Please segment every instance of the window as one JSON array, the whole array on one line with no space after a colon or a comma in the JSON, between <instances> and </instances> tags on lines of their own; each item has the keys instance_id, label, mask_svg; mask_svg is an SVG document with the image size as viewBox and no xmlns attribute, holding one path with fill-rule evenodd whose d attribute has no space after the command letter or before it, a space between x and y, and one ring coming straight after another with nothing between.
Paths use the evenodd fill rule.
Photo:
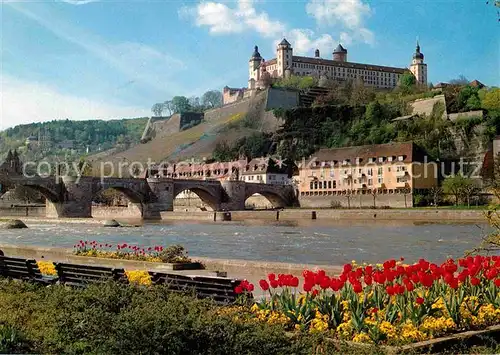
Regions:
<instances>
[{"instance_id":1,"label":"window","mask_svg":"<svg viewBox=\"0 0 500 355\"><path fill-rule=\"evenodd\" d=\"M391 156L389 157L388 158L388 162L392 162L393 161L393 157Z\"/></svg>"},{"instance_id":2,"label":"window","mask_svg":"<svg viewBox=\"0 0 500 355\"><path fill-rule=\"evenodd\" d=\"M397 183L403 183L407 181L407 178L405 177L398 177L397 179Z\"/></svg>"},{"instance_id":3,"label":"window","mask_svg":"<svg viewBox=\"0 0 500 355\"><path fill-rule=\"evenodd\" d=\"M403 172L406 171L406 167L404 166L397 166L397 170L395 171L399 172Z\"/></svg>"},{"instance_id":4,"label":"window","mask_svg":"<svg viewBox=\"0 0 500 355\"><path fill-rule=\"evenodd\" d=\"M358 173L361 174L362 174L362 169L360 169L362 168L358 169Z\"/></svg>"},{"instance_id":5,"label":"window","mask_svg":"<svg viewBox=\"0 0 500 355\"><path fill-rule=\"evenodd\" d=\"M331 189L332 187L332 181L328 181L328 188Z\"/></svg>"},{"instance_id":6,"label":"window","mask_svg":"<svg viewBox=\"0 0 500 355\"><path fill-rule=\"evenodd\" d=\"M314 184L314 189L318 189L318 181L315 181Z\"/></svg>"},{"instance_id":7,"label":"window","mask_svg":"<svg viewBox=\"0 0 500 355\"><path fill-rule=\"evenodd\" d=\"M367 173L369 176L373 176L373 171L370 167L370 169L368 169Z\"/></svg>"},{"instance_id":8,"label":"window","mask_svg":"<svg viewBox=\"0 0 500 355\"><path fill-rule=\"evenodd\" d=\"M312 191L313 187L313 183L311 180L310 184L310 188Z\"/></svg>"},{"instance_id":9,"label":"window","mask_svg":"<svg viewBox=\"0 0 500 355\"><path fill-rule=\"evenodd\" d=\"M383 173L383 169L384 168L380 167L378 169L378 175L382 175Z\"/></svg>"},{"instance_id":10,"label":"window","mask_svg":"<svg viewBox=\"0 0 500 355\"><path fill-rule=\"evenodd\" d=\"M398 161L403 161L404 159L404 157L402 156L398 156Z\"/></svg>"},{"instance_id":11,"label":"window","mask_svg":"<svg viewBox=\"0 0 500 355\"><path fill-rule=\"evenodd\" d=\"M384 162L384 158L383 157L379 157L378 160L380 162Z\"/></svg>"},{"instance_id":12,"label":"window","mask_svg":"<svg viewBox=\"0 0 500 355\"><path fill-rule=\"evenodd\" d=\"M373 185L373 179L368 179L368 185Z\"/></svg>"},{"instance_id":13,"label":"window","mask_svg":"<svg viewBox=\"0 0 500 355\"><path fill-rule=\"evenodd\" d=\"M381 184L383 183L383 178L382 177L378 177L378 183Z\"/></svg>"}]
</instances>

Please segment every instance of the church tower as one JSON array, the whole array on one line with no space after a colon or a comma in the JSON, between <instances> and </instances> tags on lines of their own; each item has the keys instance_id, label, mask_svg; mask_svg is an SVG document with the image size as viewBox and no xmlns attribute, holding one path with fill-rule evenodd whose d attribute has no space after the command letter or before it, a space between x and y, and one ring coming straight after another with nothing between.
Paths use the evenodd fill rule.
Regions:
<instances>
[{"instance_id":1,"label":"church tower","mask_svg":"<svg viewBox=\"0 0 500 355\"><path fill-rule=\"evenodd\" d=\"M420 46L417 40L416 51L413 55L412 62L410 66L410 70L414 75L418 84L423 86L427 86L427 64L424 63L424 55L420 51Z\"/></svg>"},{"instance_id":2,"label":"church tower","mask_svg":"<svg viewBox=\"0 0 500 355\"><path fill-rule=\"evenodd\" d=\"M255 84L260 78L260 71L258 70L263 59L260 54L258 48L258 46L255 46L254 49L252 56L249 61L249 80L248 87L249 89L253 89L255 88Z\"/></svg>"},{"instance_id":3,"label":"church tower","mask_svg":"<svg viewBox=\"0 0 500 355\"><path fill-rule=\"evenodd\" d=\"M283 40L278 44L277 49L277 59L278 77L283 77L286 69L292 70L293 49L288 41L284 37Z\"/></svg>"}]
</instances>

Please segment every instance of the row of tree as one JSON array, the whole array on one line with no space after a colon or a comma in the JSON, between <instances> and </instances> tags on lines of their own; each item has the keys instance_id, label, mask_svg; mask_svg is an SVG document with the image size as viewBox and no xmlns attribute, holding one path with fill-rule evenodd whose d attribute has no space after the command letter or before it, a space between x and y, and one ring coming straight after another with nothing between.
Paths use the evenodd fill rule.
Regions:
<instances>
[{"instance_id":1,"label":"row of tree","mask_svg":"<svg viewBox=\"0 0 500 355\"><path fill-rule=\"evenodd\" d=\"M174 96L173 98L162 103L156 103L153 105L151 110L155 116L160 117L164 115L170 116L174 113L193 112L202 112L206 110L222 106L223 101L221 92L216 90L211 90L204 93L201 98L196 96L188 98L184 96Z\"/></svg>"}]
</instances>

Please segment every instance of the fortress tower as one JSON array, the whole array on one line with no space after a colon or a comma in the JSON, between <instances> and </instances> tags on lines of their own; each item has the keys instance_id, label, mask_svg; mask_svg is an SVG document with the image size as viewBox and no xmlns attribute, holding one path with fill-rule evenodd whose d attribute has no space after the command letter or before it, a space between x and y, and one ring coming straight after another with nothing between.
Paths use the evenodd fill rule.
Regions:
<instances>
[{"instance_id":1,"label":"fortress tower","mask_svg":"<svg viewBox=\"0 0 500 355\"><path fill-rule=\"evenodd\" d=\"M427 86L427 64L424 63L424 54L420 52L420 46L417 40L416 51L413 55L412 62L410 66L410 70L414 75L418 84L422 85Z\"/></svg>"},{"instance_id":2,"label":"fortress tower","mask_svg":"<svg viewBox=\"0 0 500 355\"><path fill-rule=\"evenodd\" d=\"M293 53L293 49L288 41L284 38L277 47L277 71L278 77L283 77L286 69L291 69L292 67Z\"/></svg>"}]
</instances>

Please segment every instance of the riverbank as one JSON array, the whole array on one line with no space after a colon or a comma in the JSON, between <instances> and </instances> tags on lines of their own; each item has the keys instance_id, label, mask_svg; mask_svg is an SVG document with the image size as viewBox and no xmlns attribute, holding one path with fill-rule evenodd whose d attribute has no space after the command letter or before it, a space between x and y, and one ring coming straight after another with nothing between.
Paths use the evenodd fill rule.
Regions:
<instances>
[{"instance_id":1,"label":"riverbank","mask_svg":"<svg viewBox=\"0 0 500 355\"><path fill-rule=\"evenodd\" d=\"M220 272L226 272L228 277L246 279L253 283L258 284L259 280L266 277L269 273L282 274L293 274L300 275L304 269L317 270L321 269L330 274L339 274L342 270L341 265L325 265L301 264L261 261L240 260L232 259L221 259L202 257L192 257L193 260L202 262L205 266L205 270L172 270L172 266L161 263L115 259L105 259L101 258L77 256L73 254L72 249L59 248L55 247L42 247L19 245L0 244L0 248L6 256L17 257L46 261L71 263L75 264L98 265L117 268L123 268L127 270L145 270L192 275L210 275L214 276Z\"/></svg>"},{"instance_id":2,"label":"riverbank","mask_svg":"<svg viewBox=\"0 0 500 355\"><path fill-rule=\"evenodd\" d=\"M186 220L190 219L201 220L212 220L216 221L225 220L237 221L254 220L272 220L277 221L310 220L354 220L373 221L382 220L391 221L395 220L440 222L447 221L470 222L485 222L485 210L434 209L338 209L286 209L282 210L240 211L232 211L225 217L221 213L207 212L162 212L161 217L165 220Z\"/></svg>"},{"instance_id":3,"label":"riverbank","mask_svg":"<svg viewBox=\"0 0 500 355\"><path fill-rule=\"evenodd\" d=\"M479 209L447 209L443 208L433 209L427 209L299 209L265 210L232 211L226 212L200 211L166 211L161 213L161 220L180 220L211 221L237 221L256 220L279 221L314 220L335 220L392 221L396 220L405 221L454 222L484 222L487 211ZM140 215L134 214L126 207L93 207L93 218L75 219L66 218L62 219L50 219L54 221L83 221L87 223L99 223L104 219L117 219L140 220ZM0 219L12 217L28 220L44 220L44 208L35 207L23 214L21 210L7 209L0 210Z\"/></svg>"}]
</instances>

